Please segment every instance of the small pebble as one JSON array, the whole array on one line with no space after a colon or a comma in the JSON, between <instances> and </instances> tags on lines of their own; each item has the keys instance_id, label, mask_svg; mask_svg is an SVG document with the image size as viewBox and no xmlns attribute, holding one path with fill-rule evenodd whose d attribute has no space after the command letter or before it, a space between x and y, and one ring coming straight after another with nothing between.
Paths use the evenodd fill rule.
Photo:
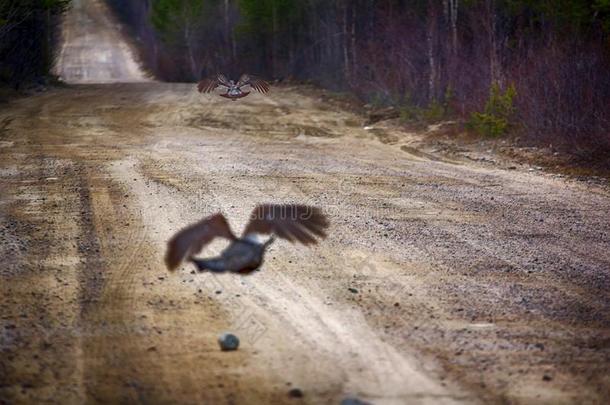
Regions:
<instances>
[{"instance_id":1,"label":"small pebble","mask_svg":"<svg viewBox=\"0 0 610 405\"><path fill-rule=\"evenodd\" d=\"M303 391L301 389L297 388L292 388L289 392L289 396L293 398L302 398L304 395Z\"/></svg>"},{"instance_id":2,"label":"small pebble","mask_svg":"<svg viewBox=\"0 0 610 405\"><path fill-rule=\"evenodd\" d=\"M223 351L230 351L237 350L239 346L239 341L238 337L230 333L224 333L219 337L218 341L220 346Z\"/></svg>"}]
</instances>

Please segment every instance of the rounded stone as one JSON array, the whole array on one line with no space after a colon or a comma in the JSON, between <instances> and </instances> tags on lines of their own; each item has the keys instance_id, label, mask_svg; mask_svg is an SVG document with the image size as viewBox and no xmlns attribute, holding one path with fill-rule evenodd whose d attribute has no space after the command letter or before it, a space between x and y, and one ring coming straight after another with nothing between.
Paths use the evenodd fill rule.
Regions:
<instances>
[{"instance_id":1,"label":"rounded stone","mask_svg":"<svg viewBox=\"0 0 610 405\"><path fill-rule=\"evenodd\" d=\"M303 391L301 389L297 388L291 388L289 392L289 396L293 398L302 398L304 395Z\"/></svg>"},{"instance_id":2,"label":"rounded stone","mask_svg":"<svg viewBox=\"0 0 610 405\"><path fill-rule=\"evenodd\" d=\"M223 333L218 339L219 344L222 350L224 351L228 351L237 350L239 346L239 341L238 337L233 334L229 333Z\"/></svg>"}]
</instances>

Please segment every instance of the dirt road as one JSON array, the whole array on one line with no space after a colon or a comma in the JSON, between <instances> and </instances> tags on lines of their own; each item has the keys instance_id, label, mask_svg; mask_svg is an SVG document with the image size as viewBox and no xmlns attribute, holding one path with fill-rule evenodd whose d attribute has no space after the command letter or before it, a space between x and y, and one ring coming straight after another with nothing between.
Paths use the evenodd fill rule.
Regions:
<instances>
[{"instance_id":1,"label":"dirt road","mask_svg":"<svg viewBox=\"0 0 610 405\"><path fill-rule=\"evenodd\" d=\"M360 125L361 118L299 93L299 88L275 88L269 97L252 96L238 104L196 94L191 86L155 83L89 86L57 90L11 104L0 116L2 266L0 287L2 399L60 399L64 402L107 401L243 403L292 401L285 394L292 385L304 389L306 403L331 403L350 393L382 403L473 401L478 398L569 400L601 398L608 386L609 341L609 194L547 175L418 158L399 149L400 142L410 142L406 134L397 145L383 144ZM330 215L333 225L329 240L315 249L301 249L282 242L274 246L263 271L247 279L191 274L188 266L177 274L167 274L162 259L165 241L177 228L219 209L226 213L238 230L254 204L266 201L296 201L319 205ZM219 353L215 338L223 330L233 330L243 338L242 349L235 353Z\"/></svg>"},{"instance_id":2,"label":"dirt road","mask_svg":"<svg viewBox=\"0 0 610 405\"><path fill-rule=\"evenodd\" d=\"M66 16L62 29L63 42L59 52L55 73L68 83L104 83L127 82L143 82L149 80L134 60L134 53L126 40L122 37L118 24L110 13L104 0L71 0L71 7Z\"/></svg>"},{"instance_id":3,"label":"dirt road","mask_svg":"<svg viewBox=\"0 0 610 405\"><path fill-rule=\"evenodd\" d=\"M196 94L193 85L150 83L78 85L16 101L0 109L0 378L0 403L41 402L181 403L240 404L263 403L336 403L350 394L377 404L483 402L492 400L516 403L601 403L610 393L610 194L607 189L521 168L513 170L413 150L418 137L383 125L364 128L364 118L343 110L314 89L276 86L268 96L252 95L238 102ZM166 239L181 226L221 209L239 230L256 202L305 202L323 207L333 223L328 240L311 250L280 242L273 245L262 271L245 278L193 274L189 265L170 275L162 263ZM215 339L229 329L243 340L239 352L221 352ZM287 395L295 387L304 391L301 399ZM218 241L206 252L213 255L223 247Z\"/></svg>"}]
</instances>

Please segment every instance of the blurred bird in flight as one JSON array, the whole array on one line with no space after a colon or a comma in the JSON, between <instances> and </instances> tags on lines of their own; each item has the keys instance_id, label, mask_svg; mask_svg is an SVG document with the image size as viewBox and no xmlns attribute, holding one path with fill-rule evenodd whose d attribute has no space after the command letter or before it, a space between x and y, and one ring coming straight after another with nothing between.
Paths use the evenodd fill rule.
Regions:
<instances>
[{"instance_id":1,"label":"blurred bird in flight","mask_svg":"<svg viewBox=\"0 0 610 405\"><path fill-rule=\"evenodd\" d=\"M252 213L249 221L241 237L235 236L231 230L226 218L220 213L209 216L198 222L181 230L170 239L165 258L165 262L169 270L173 272L185 259L196 265L199 271L209 271L217 273L230 272L241 274L249 274L261 266L266 249L274 240L274 236L285 239L291 242L299 242L305 245L317 244L317 237L322 239L326 237L325 229L330 225L327 219L318 208L304 205L282 205L264 204L256 207ZM193 257L216 237L227 238L230 242L229 246L217 257L206 259L197 259ZM272 236L265 242L259 242L257 235L268 235Z\"/></svg>"},{"instance_id":2,"label":"blurred bird in flight","mask_svg":"<svg viewBox=\"0 0 610 405\"><path fill-rule=\"evenodd\" d=\"M200 93L209 93L217 88L221 88L223 92L221 96L235 101L248 95L253 90L264 94L268 92L270 88L268 83L261 79L252 77L246 74L242 75L236 84L233 80L228 80L225 75L219 74L215 77L211 78L206 78L200 81L197 88Z\"/></svg>"}]
</instances>

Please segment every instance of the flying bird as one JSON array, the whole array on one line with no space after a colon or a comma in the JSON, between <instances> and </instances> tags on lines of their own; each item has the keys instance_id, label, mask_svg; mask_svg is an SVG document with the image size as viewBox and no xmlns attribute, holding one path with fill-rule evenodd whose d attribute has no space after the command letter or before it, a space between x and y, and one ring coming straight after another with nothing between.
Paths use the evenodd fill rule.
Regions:
<instances>
[{"instance_id":1,"label":"flying bird","mask_svg":"<svg viewBox=\"0 0 610 405\"><path fill-rule=\"evenodd\" d=\"M268 83L261 79L252 77L246 74L242 75L236 84L233 80L229 80L223 75L219 73L216 77L203 79L198 84L197 88L200 93L209 93L217 88L221 88L224 92L220 95L233 101L246 96L254 90L264 94L268 92L270 88Z\"/></svg>"},{"instance_id":2,"label":"flying bird","mask_svg":"<svg viewBox=\"0 0 610 405\"><path fill-rule=\"evenodd\" d=\"M277 237L285 239L291 242L299 242L305 245L317 244L317 237L322 239L326 237L325 229L329 226L328 220L319 208L305 205L282 205L264 204L256 207L251 214L250 219L241 237L234 236L226 219L220 212L205 218L199 222L182 229L169 240L165 260L166 265L170 271L174 270L185 260L192 262L201 271L209 271L217 273L230 272L241 274L248 274L257 269L262 265L265 252L267 248ZM228 239L231 243L218 257L203 259L194 258L200 251L216 237ZM272 235L269 239L262 243L258 241L257 235Z\"/></svg>"}]
</instances>

